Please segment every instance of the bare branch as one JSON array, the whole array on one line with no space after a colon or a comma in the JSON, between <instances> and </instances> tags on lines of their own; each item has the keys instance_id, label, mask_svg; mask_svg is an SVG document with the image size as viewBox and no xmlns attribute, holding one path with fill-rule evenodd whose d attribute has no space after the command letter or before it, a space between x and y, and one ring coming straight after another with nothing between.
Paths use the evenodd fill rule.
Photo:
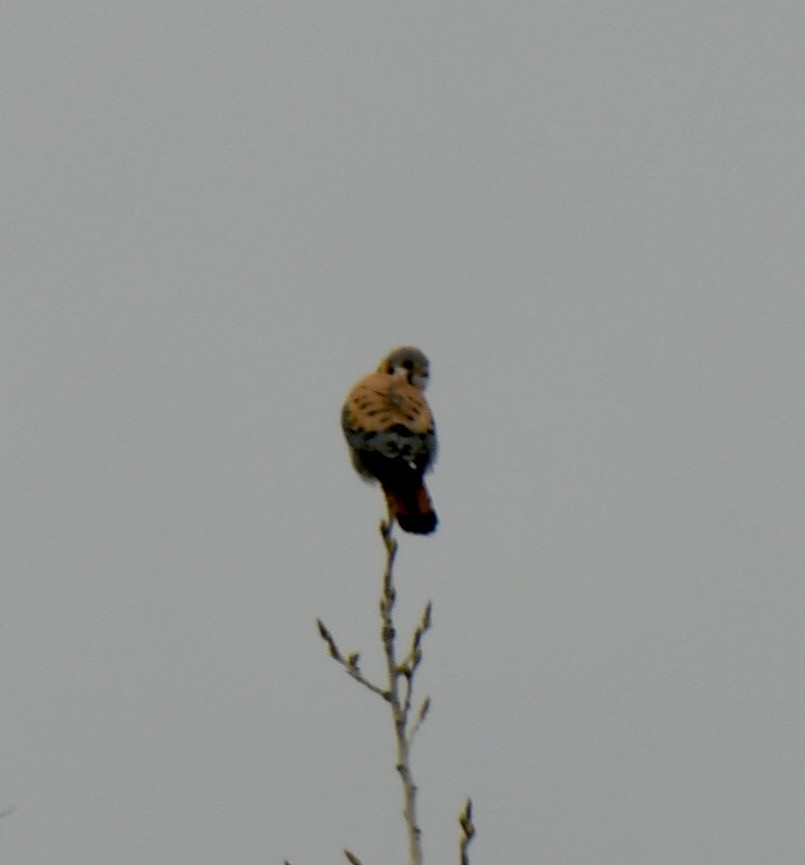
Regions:
<instances>
[{"instance_id":1,"label":"bare branch","mask_svg":"<svg viewBox=\"0 0 805 865\"><path fill-rule=\"evenodd\" d=\"M407 653L402 661L397 661L396 632L393 616L396 599L393 571L398 545L392 534L394 517L390 510L388 519L380 522L379 528L386 554L379 608L381 623L381 641L386 664L387 684L385 688L375 684L365 677L359 666L360 653L354 652L344 656L331 633L321 620L317 620L319 634L327 646L330 655L354 679L388 703L391 711L396 747L396 770L400 777L403 791L403 816L409 840L409 865L423 865L422 837L422 832L417 819L416 802L417 788L411 770L411 746L428 714L431 702L430 697L425 697L412 717L411 712L415 674L423 658L422 642L432 623L432 605L430 600L426 605L411 639ZM468 799L459 820L463 834L460 843L461 865L469 865L467 850L476 830L472 822L472 802ZM360 860L350 850L344 850L344 854L350 865L361 865Z\"/></svg>"},{"instance_id":2,"label":"bare branch","mask_svg":"<svg viewBox=\"0 0 805 865\"><path fill-rule=\"evenodd\" d=\"M459 822L463 834L460 840L460 865L469 865L468 848L475 834L475 827L472 818L472 801L468 797L462 812L459 816Z\"/></svg>"},{"instance_id":3,"label":"bare branch","mask_svg":"<svg viewBox=\"0 0 805 865\"><path fill-rule=\"evenodd\" d=\"M390 693L376 685L364 676L358 665L359 653L351 653L347 658L343 656L329 630L321 620L317 618L317 623L320 635L327 645L331 657L338 662L353 679L386 701L390 699Z\"/></svg>"},{"instance_id":4,"label":"bare branch","mask_svg":"<svg viewBox=\"0 0 805 865\"><path fill-rule=\"evenodd\" d=\"M324 624L321 619L317 619L318 630L323 640L327 643L330 654L333 658L343 664L343 658L330 632Z\"/></svg>"},{"instance_id":5,"label":"bare branch","mask_svg":"<svg viewBox=\"0 0 805 865\"><path fill-rule=\"evenodd\" d=\"M430 706L431 701L429 696L427 696L420 706L408 736L409 747L411 746L419 729L427 716Z\"/></svg>"},{"instance_id":6,"label":"bare branch","mask_svg":"<svg viewBox=\"0 0 805 865\"><path fill-rule=\"evenodd\" d=\"M393 566L398 546L391 534L392 521L380 523L380 533L387 553L387 557L383 580L383 591L379 607L382 621L381 634L387 664L389 700L391 709L397 749L397 770L403 786L403 816L408 833L410 865L422 865L423 859L420 828L416 817L416 786L410 769L410 744L407 732L407 723L411 697L413 664L409 667L397 663L395 645L395 630L392 616L396 594L393 582ZM405 681L405 697L401 699L400 679Z\"/></svg>"},{"instance_id":7,"label":"bare branch","mask_svg":"<svg viewBox=\"0 0 805 865\"><path fill-rule=\"evenodd\" d=\"M430 600L425 607L419 623L414 633L409 651L404 661L399 664L398 671L405 679L405 695L403 701L403 715L406 726L408 725L413 691L413 685L414 675L423 657L421 645L423 636L431 626L431 615L432 605ZM415 724L419 726L424 718L421 714ZM409 745L413 738L413 732L409 737Z\"/></svg>"},{"instance_id":8,"label":"bare branch","mask_svg":"<svg viewBox=\"0 0 805 865\"><path fill-rule=\"evenodd\" d=\"M421 645L424 634L430 629L432 622L432 604L429 600L424 609L420 621L414 633L409 651L405 658L400 665L400 671L407 675L412 675L422 660L422 652Z\"/></svg>"}]
</instances>

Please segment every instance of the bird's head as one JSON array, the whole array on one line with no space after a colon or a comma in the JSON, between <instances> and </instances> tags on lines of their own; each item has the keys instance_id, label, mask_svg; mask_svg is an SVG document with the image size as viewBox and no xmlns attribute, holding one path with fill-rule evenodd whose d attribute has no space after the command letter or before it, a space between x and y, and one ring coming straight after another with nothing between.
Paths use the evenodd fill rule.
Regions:
<instances>
[{"instance_id":1,"label":"bird's head","mask_svg":"<svg viewBox=\"0 0 805 865\"><path fill-rule=\"evenodd\" d=\"M422 351L415 347L409 346L404 346L395 349L381 361L377 371L401 378L422 391L426 388L429 377L429 361Z\"/></svg>"}]
</instances>

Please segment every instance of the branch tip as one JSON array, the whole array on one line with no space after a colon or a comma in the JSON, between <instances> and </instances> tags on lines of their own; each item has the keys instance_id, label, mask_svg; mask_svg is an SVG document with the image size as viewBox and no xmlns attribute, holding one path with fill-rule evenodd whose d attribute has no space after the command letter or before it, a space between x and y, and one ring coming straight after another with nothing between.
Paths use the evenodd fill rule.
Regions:
<instances>
[{"instance_id":1,"label":"branch tip","mask_svg":"<svg viewBox=\"0 0 805 865\"><path fill-rule=\"evenodd\" d=\"M472 820L472 802L469 797L466 801L464 809L459 818L459 820L462 830L470 837L474 836L475 829Z\"/></svg>"},{"instance_id":2,"label":"branch tip","mask_svg":"<svg viewBox=\"0 0 805 865\"><path fill-rule=\"evenodd\" d=\"M344 664L344 661L331 633L324 624L321 619L317 619L317 623L320 636L327 644L331 657L340 663Z\"/></svg>"},{"instance_id":3,"label":"branch tip","mask_svg":"<svg viewBox=\"0 0 805 865\"><path fill-rule=\"evenodd\" d=\"M460 859L461 865L469 865L468 850L470 843L475 835L476 830L472 818L472 800L468 797L462 812L459 816L459 823L463 832L463 836L460 842Z\"/></svg>"},{"instance_id":4,"label":"branch tip","mask_svg":"<svg viewBox=\"0 0 805 865\"><path fill-rule=\"evenodd\" d=\"M424 631L430 628L431 624L432 606L432 601L429 600L426 605L423 613L422 622L422 630Z\"/></svg>"}]
</instances>

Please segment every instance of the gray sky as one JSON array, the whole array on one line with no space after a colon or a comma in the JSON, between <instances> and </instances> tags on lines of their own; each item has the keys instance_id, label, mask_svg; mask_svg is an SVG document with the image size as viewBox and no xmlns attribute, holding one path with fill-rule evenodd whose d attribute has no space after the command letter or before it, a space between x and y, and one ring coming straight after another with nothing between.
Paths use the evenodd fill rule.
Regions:
<instances>
[{"instance_id":1,"label":"gray sky","mask_svg":"<svg viewBox=\"0 0 805 865\"><path fill-rule=\"evenodd\" d=\"M478 832L472 863L799 865L805 845L803 347L805 16L800 2L694 2L316 3L16 2L7 3L2 25L2 483L0 605L0 807L16 806L0 824L0 859L14 865L196 865L337 862L347 845L368 865L403 861L405 845L386 709L329 661L313 624L322 615L345 649L361 649L367 672L381 672L375 607L383 554L376 533L381 496L352 475L337 418L346 389L397 343L418 343L429 355L441 453L430 487L442 523L434 538L403 538L397 573L404 630L429 598L435 609L420 686L434 701L414 754L428 862L456 861L456 816L467 793L475 797Z\"/></svg>"}]
</instances>

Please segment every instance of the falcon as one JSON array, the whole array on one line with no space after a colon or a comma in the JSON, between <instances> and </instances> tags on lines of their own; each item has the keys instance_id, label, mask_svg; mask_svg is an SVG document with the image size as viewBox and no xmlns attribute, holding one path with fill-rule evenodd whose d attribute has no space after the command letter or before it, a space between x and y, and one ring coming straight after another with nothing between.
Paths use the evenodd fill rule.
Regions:
<instances>
[{"instance_id":1,"label":"falcon","mask_svg":"<svg viewBox=\"0 0 805 865\"><path fill-rule=\"evenodd\" d=\"M395 349L382 360L376 371L360 379L350 391L342 410L342 426L354 467L363 478L371 482L380 481L391 514L404 531L416 534L428 534L434 531L438 521L422 477L436 458L437 442L433 418L423 393L429 378L429 361L419 348L404 346Z\"/></svg>"}]
</instances>

